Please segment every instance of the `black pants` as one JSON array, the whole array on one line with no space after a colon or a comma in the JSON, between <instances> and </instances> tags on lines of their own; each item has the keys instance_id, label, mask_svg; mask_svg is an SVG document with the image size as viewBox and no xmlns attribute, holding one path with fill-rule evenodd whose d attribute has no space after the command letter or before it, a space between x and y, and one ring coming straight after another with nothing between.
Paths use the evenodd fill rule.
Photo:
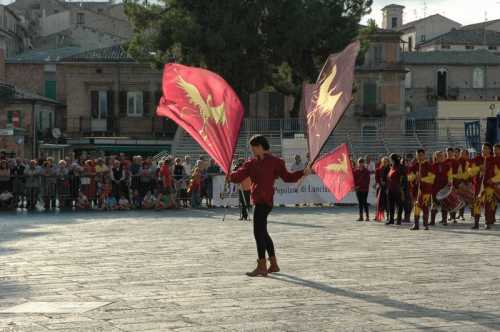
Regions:
<instances>
[{"instance_id":1,"label":"black pants","mask_svg":"<svg viewBox=\"0 0 500 332\"><path fill-rule=\"evenodd\" d=\"M267 250L269 257L275 256L274 245L272 240L267 230L267 218L272 209L273 208L263 204L256 204L254 211L254 236L256 241L258 256L259 259L265 259L265 254Z\"/></svg>"},{"instance_id":2,"label":"black pants","mask_svg":"<svg viewBox=\"0 0 500 332\"><path fill-rule=\"evenodd\" d=\"M397 191L389 191L388 197L389 201L389 220L390 222L394 222L394 218L396 209L397 209L397 221L400 222L402 218L403 206L402 198L401 196L401 192Z\"/></svg>"},{"instance_id":3,"label":"black pants","mask_svg":"<svg viewBox=\"0 0 500 332\"><path fill-rule=\"evenodd\" d=\"M239 194L240 210L241 217L246 220L248 217L248 210L250 206L250 191L243 191L239 190Z\"/></svg>"},{"instance_id":4,"label":"black pants","mask_svg":"<svg viewBox=\"0 0 500 332\"><path fill-rule=\"evenodd\" d=\"M359 208L359 214L361 218L363 215L363 211L365 212L367 217L368 217L369 211L369 206L367 200L368 196L368 192L364 192L356 191L356 195L358 200Z\"/></svg>"}]
</instances>

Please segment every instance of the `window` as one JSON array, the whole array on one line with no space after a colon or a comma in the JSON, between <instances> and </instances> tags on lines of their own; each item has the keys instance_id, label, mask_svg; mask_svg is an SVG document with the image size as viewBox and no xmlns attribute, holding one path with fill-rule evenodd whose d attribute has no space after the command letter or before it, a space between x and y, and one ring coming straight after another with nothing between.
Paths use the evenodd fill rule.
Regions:
<instances>
[{"instance_id":1,"label":"window","mask_svg":"<svg viewBox=\"0 0 500 332\"><path fill-rule=\"evenodd\" d=\"M481 68L478 67L474 69L473 74L473 88L478 88L476 89L484 88L484 70Z\"/></svg>"},{"instance_id":2,"label":"window","mask_svg":"<svg viewBox=\"0 0 500 332\"><path fill-rule=\"evenodd\" d=\"M489 46L488 49L491 50L495 50L496 51L497 50L497 46Z\"/></svg>"},{"instance_id":3,"label":"window","mask_svg":"<svg viewBox=\"0 0 500 332\"><path fill-rule=\"evenodd\" d=\"M451 49L451 46L449 45L441 45L441 48L444 49Z\"/></svg>"},{"instance_id":4,"label":"window","mask_svg":"<svg viewBox=\"0 0 500 332\"><path fill-rule=\"evenodd\" d=\"M408 37L408 51L411 52L413 51L413 37L409 36L411 37Z\"/></svg>"},{"instance_id":5,"label":"window","mask_svg":"<svg viewBox=\"0 0 500 332\"><path fill-rule=\"evenodd\" d=\"M7 114L7 127L10 128L22 128L23 126L22 113L21 111L8 111Z\"/></svg>"},{"instance_id":6,"label":"window","mask_svg":"<svg viewBox=\"0 0 500 332\"><path fill-rule=\"evenodd\" d=\"M143 93L140 91L133 91L131 92L127 92L127 115L130 117L139 117L143 115Z\"/></svg>"},{"instance_id":7,"label":"window","mask_svg":"<svg viewBox=\"0 0 500 332\"><path fill-rule=\"evenodd\" d=\"M392 17L392 27L393 29L397 27L398 25L398 18L396 17Z\"/></svg>"},{"instance_id":8,"label":"window","mask_svg":"<svg viewBox=\"0 0 500 332\"><path fill-rule=\"evenodd\" d=\"M107 117L108 105L108 92L106 91L98 91L98 118L101 119L105 118Z\"/></svg>"},{"instance_id":9,"label":"window","mask_svg":"<svg viewBox=\"0 0 500 332\"><path fill-rule=\"evenodd\" d=\"M85 20L84 13L77 13L77 24L81 25L85 24Z\"/></svg>"},{"instance_id":10,"label":"window","mask_svg":"<svg viewBox=\"0 0 500 332\"><path fill-rule=\"evenodd\" d=\"M410 69L408 68L406 68L407 72L405 76L405 87L406 89L410 89L412 86L412 73Z\"/></svg>"},{"instance_id":11,"label":"window","mask_svg":"<svg viewBox=\"0 0 500 332\"><path fill-rule=\"evenodd\" d=\"M467 45L464 47L468 50L474 50L475 47L472 45Z\"/></svg>"},{"instance_id":12,"label":"window","mask_svg":"<svg viewBox=\"0 0 500 332\"><path fill-rule=\"evenodd\" d=\"M382 46L375 46L374 49L374 62L375 64L379 64L383 62L382 59Z\"/></svg>"}]
</instances>

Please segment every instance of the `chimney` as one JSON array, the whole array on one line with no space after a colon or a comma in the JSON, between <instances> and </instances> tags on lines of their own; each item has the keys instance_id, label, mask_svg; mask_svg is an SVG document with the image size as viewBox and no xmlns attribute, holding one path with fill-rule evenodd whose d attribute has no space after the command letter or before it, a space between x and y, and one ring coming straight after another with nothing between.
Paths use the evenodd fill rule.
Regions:
<instances>
[{"instance_id":1,"label":"chimney","mask_svg":"<svg viewBox=\"0 0 500 332\"><path fill-rule=\"evenodd\" d=\"M6 74L5 57L5 50L2 48L0 48L0 81L5 81L6 79Z\"/></svg>"}]
</instances>

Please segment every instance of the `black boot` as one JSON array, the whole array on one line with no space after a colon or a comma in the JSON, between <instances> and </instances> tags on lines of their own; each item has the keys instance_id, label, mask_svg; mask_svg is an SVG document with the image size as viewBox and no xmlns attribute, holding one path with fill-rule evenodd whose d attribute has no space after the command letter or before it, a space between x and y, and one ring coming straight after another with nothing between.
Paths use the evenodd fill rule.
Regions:
<instances>
[{"instance_id":1,"label":"black boot","mask_svg":"<svg viewBox=\"0 0 500 332\"><path fill-rule=\"evenodd\" d=\"M448 215L446 211L442 211L442 214L443 226L447 226L448 225L447 221L447 217Z\"/></svg>"},{"instance_id":2,"label":"black boot","mask_svg":"<svg viewBox=\"0 0 500 332\"><path fill-rule=\"evenodd\" d=\"M475 216L474 219L474 226L470 229L477 230L479 229L479 221L480 217L479 216Z\"/></svg>"},{"instance_id":3,"label":"black boot","mask_svg":"<svg viewBox=\"0 0 500 332\"><path fill-rule=\"evenodd\" d=\"M435 221L437 213L437 211L433 210L431 212L431 219L430 226L434 226L435 225Z\"/></svg>"}]
</instances>

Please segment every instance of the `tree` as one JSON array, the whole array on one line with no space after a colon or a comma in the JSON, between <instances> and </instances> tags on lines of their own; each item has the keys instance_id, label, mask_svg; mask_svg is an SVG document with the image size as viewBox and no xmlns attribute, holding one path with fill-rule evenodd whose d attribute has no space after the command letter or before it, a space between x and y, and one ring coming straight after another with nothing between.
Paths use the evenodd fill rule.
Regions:
<instances>
[{"instance_id":1,"label":"tree","mask_svg":"<svg viewBox=\"0 0 500 332\"><path fill-rule=\"evenodd\" d=\"M189 65L205 67L218 73L226 79L240 95L250 94L263 88L272 88L286 95L293 95L296 101L294 109L298 111L302 82L314 82L324 62L329 54L339 51L357 36L360 18L369 12L372 0L164 0L153 2L134 0L125 0L125 11L134 27L134 36L129 45L129 53L140 61L147 62L159 68L166 62L174 61Z\"/></svg>"}]
</instances>

